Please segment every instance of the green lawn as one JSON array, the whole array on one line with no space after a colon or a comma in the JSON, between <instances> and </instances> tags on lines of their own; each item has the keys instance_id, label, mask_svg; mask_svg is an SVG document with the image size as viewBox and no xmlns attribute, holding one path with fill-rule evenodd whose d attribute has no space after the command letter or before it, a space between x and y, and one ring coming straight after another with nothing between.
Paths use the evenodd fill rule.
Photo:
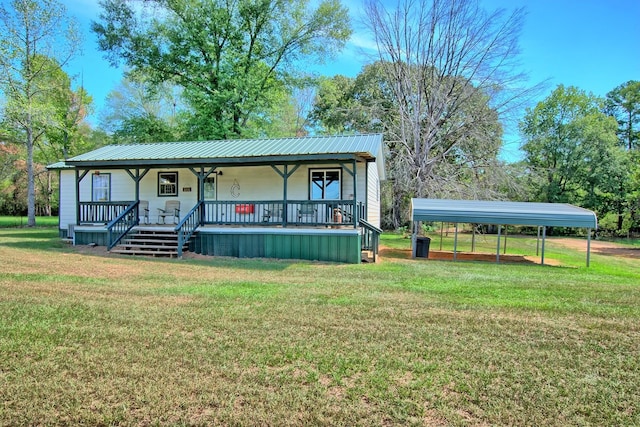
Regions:
<instances>
[{"instance_id":1,"label":"green lawn","mask_svg":"<svg viewBox=\"0 0 640 427\"><path fill-rule=\"evenodd\" d=\"M101 249L76 249L58 241L56 229L0 229L0 425L596 425L640 425L640 264L637 260L593 254L591 268L584 268L584 255L547 242L547 257L560 260L562 267L532 265L420 260L385 257L377 264L349 265L221 258L170 260L120 258L103 255ZM531 249L531 239L509 239L508 253ZM399 235L384 235L383 244L404 250L408 243Z\"/></svg>"},{"instance_id":2,"label":"green lawn","mask_svg":"<svg viewBox=\"0 0 640 427\"><path fill-rule=\"evenodd\" d=\"M22 227L26 226L27 222L27 216L0 216L0 228L15 227ZM36 227L52 227L58 225L58 216L53 216L51 217L36 217Z\"/></svg>"}]
</instances>

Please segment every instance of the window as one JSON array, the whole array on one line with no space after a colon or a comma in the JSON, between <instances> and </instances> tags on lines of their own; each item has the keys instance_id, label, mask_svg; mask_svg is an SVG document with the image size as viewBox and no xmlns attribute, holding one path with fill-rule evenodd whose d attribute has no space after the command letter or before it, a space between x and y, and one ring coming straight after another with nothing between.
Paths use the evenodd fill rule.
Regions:
<instances>
[{"instance_id":1,"label":"window","mask_svg":"<svg viewBox=\"0 0 640 427\"><path fill-rule=\"evenodd\" d=\"M92 201L110 201L110 181L111 175L110 173L102 174L96 171L92 176Z\"/></svg>"},{"instance_id":2,"label":"window","mask_svg":"<svg viewBox=\"0 0 640 427\"><path fill-rule=\"evenodd\" d=\"M341 169L329 169L327 170L310 170L310 200L336 200L341 199Z\"/></svg>"},{"instance_id":3,"label":"window","mask_svg":"<svg viewBox=\"0 0 640 427\"><path fill-rule=\"evenodd\" d=\"M158 172L158 196L178 196L178 172Z\"/></svg>"},{"instance_id":4,"label":"window","mask_svg":"<svg viewBox=\"0 0 640 427\"><path fill-rule=\"evenodd\" d=\"M215 200L216 198L216 194L215 177L207 177L204 181L204 199L207 200Z\"/></svg>"}]
</instances>

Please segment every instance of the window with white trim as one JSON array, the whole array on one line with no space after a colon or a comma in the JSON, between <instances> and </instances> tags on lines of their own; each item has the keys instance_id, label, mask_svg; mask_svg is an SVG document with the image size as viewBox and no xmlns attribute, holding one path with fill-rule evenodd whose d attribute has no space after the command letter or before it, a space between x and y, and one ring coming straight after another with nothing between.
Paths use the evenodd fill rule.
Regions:
<instances>
[{"instance_id":1,"label":"window with white trim","mask_svg":"<svg viewBox=\"0 0 640 427\"><path fill-rule=\"evenodd\" d=\"M310 169L310 200L337 200L341 199L341 169Z\"/></svg>"},{"instance_id":2,"label":"window with white trim","mask_svg":"<svg viewBox=\"0 0 640 427\"><path fill-rule=\"evenodd\" d=\"M92 175L92 201L110 201L110 185L111 173L101 173L97 172Z\"/></svg>"}]
</instances>

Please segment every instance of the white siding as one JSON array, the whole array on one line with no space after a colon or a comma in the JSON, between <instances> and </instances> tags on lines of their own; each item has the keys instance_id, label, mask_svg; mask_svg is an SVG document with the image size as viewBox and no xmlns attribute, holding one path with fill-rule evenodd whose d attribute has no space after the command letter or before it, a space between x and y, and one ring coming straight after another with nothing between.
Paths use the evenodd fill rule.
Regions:
<instances>
[{"instance_id":1,"label":"white siding","mask_svg":"<svg viewBox=\"0 0 640 427\"><path fill-rule=\"evenodd\" d=\"M217 169L222 171L222 176L217 176L216 190L217 200L227 201L234 200L259 201L283 200L283 178L269 166L235 167L223 166ZM140 199L149 201L150 223L157 223L157 208L162 208L167 200L181 200L181 217L185 216L196 203L198 199L198 179L189 169L167 168L150 170L140 182ZM367 197L368 215L373 224L379 224L379 182L375 163L368 164L362 162L356 164L357 178L357 197L359 202L364 202ZM69 224L75 224L76 217L75 174L73 170L61 170L60 210L60 228L66 230ZM287 199L292 200L309 200L309 169L319 169L340 168L339 164L329 164L305 165L298 168L288 180L288 190ZM124 170L104 170L101 174L111 174L111 201L135 201L135 183ZM158 172L178 172L178 197L158 197ZM91 201L92 183L92 175L96 171L90 171L80 183L80 201ZM353 195L353 177L343 168L342 173L342 199L351 199ZM365 177L367 170L369 174L368 189Z\"/></svg>"},{"instance_id":2,"label":"white siding","mask_svg":"<svg viewBox=\"0 0 640 427\"><path fill-rule=\"evenodd\" d=\"M180 200L180 219L187 215L197 202L198 196L198 181L196 176L188 169L168 168L165 169L153 169L148 172L140 182L140 200L145 200L149 201L149 220L152 224L158 222L158 208L164 208L167 200ZM158 196L158 176L159 172L178 172L178 196ZM135 183L127 174L128 183L131 193L130 198L124 200L135 200Z\"/></svg>"},{"instance_id":3,"label":"white siding","mask_svg":"<svg viewBox=\"0 0 640 427\"><path fill-rule=\"evenodd\" d=\"M380 182L377 165L374 161L373 163L368 163L368 193L367 208L368 222L380 228Z\"/></svg>"},{"instance_id":4,"label":"white siding","mask_svg":"<svg viewBox=\"0 0 640 427\"><path fill-rule=\"evenodd\" d=\"M60 170L60 189L59 212L59 223L60 230L68 230L68 224L76 224L76 206L75 183L75 172L72 170Z\"/></svg>"}]
</instances>

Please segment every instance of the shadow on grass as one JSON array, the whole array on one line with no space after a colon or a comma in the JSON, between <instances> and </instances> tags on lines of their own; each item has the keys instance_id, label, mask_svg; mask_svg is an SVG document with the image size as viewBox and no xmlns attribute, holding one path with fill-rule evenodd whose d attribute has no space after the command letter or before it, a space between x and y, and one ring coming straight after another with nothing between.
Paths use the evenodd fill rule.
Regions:
<instances>
[{"instance_id":1,"label":"shadow on grass","mask_svg":"<svg viewBox=\"0 0 640 427\"><path fill-rule=\"evenodd\" d=\"M1 242L0 246L17 249L34 249L46 251L49 250L58 250L65 247L67 245L60 241L53 239L48 239L44 240L27 240L15 242Z\"/></svg>"},{"instance_id":2,"label":"shadow on grass","mask_svg":"<svg viewBox=\"0 0 640 427\"><path fill-rule=\"evenodd\" d=\"M15 228L11 229L7 228L0 228L0 240L4 238L11 239L53 239L58 237L58 230L53 228L47 227L41 228L32 228L28 229L24 228Z\"/></svg>"}]
</instances>

